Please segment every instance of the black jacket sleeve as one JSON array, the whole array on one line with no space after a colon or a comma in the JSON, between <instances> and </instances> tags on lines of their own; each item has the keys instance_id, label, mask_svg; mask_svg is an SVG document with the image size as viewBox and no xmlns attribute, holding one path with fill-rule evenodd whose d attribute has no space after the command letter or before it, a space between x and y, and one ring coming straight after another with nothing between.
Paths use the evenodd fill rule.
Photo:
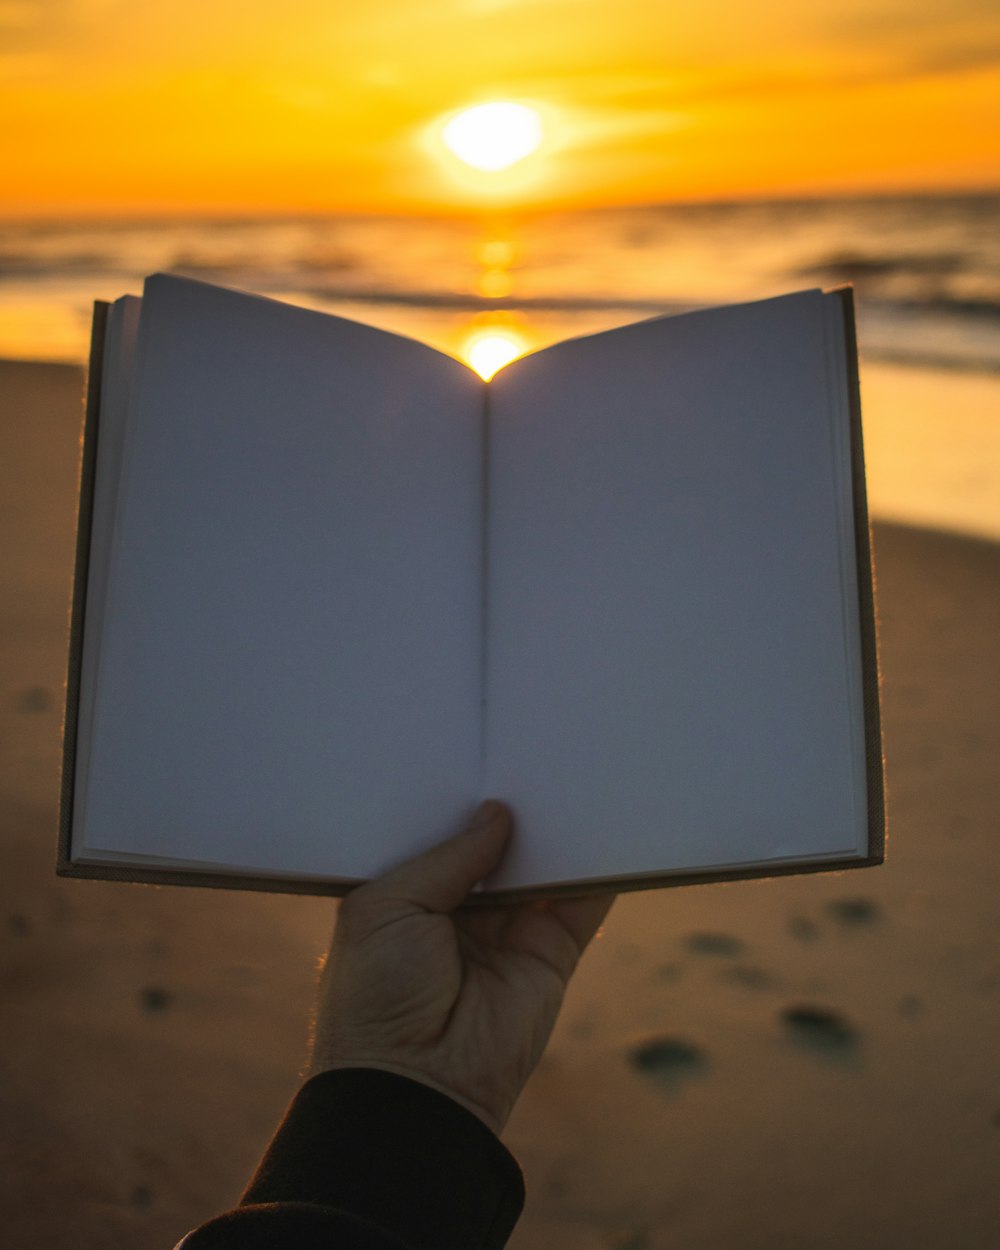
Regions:
<instances>
[{"instance_id":1,"label":"black jacket sleeve","mask_svg":"<svg viewBox=\"0 0 1000 1250\"><path fill-rule=\"evenodd\" d=\"M502 1250L525 1203L521 1169L500 1141L478 1117L452 1099L416 1081L375 1069L353 1068L321 1073L307 1082L293 1100L238 1207L208 1222L185 1237L176 1250L363 1250Z\"/></svg>"}]
</instances>

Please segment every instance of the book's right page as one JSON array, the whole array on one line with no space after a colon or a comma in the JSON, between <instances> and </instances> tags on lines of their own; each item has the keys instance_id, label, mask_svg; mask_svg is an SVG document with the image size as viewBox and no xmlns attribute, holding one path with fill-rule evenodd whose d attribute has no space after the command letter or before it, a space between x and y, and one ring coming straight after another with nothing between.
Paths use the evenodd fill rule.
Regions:
<instances>
[{"instance_id":1,"label":"book's right page","mask_svg":"<svg viewBox=\"0 0 1000 1250\"><path fill-rule=\"evenodd\" d=\"M843 320L838 297L814 292L652 321L554 347L518 362L494 379L490 398L485 790L512 803L518 835L489 890L591 879L721 870L865 857L868 843L864 722L851 485L850 424Z\"/></svg>"}]
</instances>

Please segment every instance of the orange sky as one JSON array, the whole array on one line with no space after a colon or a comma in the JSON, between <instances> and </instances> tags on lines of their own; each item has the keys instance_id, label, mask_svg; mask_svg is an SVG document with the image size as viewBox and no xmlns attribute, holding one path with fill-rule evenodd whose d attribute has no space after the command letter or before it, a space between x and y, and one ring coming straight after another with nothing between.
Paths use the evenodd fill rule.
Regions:
<instances>
[{"instance_id":1,"label":"orange sky","mask_svg":"<svg viewBox=\"0 0 1000 1250\"><path fill-rule=\"evenodd\" d=\"M0 213L13 217L57 213L460 209L474 204L579 205L830 192L953 189L1000 186L1000 9L995 0L713 0L679 6L660 0L134 0L0 0L0 123L5 133ZM547 141L540 153L507 175L457 179L428 136L436 118L464 105L501 97L535 103L545 114Z\"/></svg>"}]
</instances>

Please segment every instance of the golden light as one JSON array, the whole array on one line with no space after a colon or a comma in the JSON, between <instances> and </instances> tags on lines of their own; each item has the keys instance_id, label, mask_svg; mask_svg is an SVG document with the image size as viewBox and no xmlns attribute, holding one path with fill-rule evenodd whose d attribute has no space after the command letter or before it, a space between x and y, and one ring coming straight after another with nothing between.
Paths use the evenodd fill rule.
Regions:
<instances>
[{"instance_id":1,"label":"golden light","mask_svg":"<svg viewBox=\"0 0 1000 1250\"><path fill-rule=\"evenodd\" d=\"M488 381L503 367L522 355L526 349L526 343L511 331L490 329L481 331L475 334L467 341L463 353L465 360L484 380Z\"/></svg>"},{"instance_id":2,"label":"golden light","mask_svg":"<svg viewBox=\"0 0 1000 1250\"><path fill-rule=\"evenodd\" d=\"M494 102L469 108L457 114L443 127L442 138L445 146L464 163L478 170L497 171L509 168L538 149L543 139L542 121L538 111L526 105L513 102Z\"/></svg>"},{"instance_id":3,"label":"golden light","mask_svg":"<svg viewBox=\"0 0 1000 1250\"><path fill-rule=\"evenodd\" d=\"M480 295L490 299L502 299L511 294L513 284L511 275L506 269L495 268L483 271L480 275L477 282L477 290Z\"/></svg>"}]
</instances>

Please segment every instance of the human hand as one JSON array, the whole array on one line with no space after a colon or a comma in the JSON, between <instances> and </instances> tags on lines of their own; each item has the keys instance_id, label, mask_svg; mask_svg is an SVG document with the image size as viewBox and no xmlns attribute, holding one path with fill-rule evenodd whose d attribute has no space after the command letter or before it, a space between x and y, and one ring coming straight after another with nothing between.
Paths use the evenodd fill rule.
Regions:
<instances>
[{"instance_id":1,"label":"human hand","mask_svg":"<svg viewBox=\"0 0 1000 1250\"><path fill-rule=\"evenodd\" d=\"M332 944L321 979L309 1075L340 1067L379 1068L421 1081L465 1105L499 1136L523 1087L542 1054L556 1022L568 980L614 901L614 894L457 910L472 888L499 863L512 829L511 813L501 802L483 803L467 829L381 877L357 888L341 902Z\"/></svg>"}]
</instances>

